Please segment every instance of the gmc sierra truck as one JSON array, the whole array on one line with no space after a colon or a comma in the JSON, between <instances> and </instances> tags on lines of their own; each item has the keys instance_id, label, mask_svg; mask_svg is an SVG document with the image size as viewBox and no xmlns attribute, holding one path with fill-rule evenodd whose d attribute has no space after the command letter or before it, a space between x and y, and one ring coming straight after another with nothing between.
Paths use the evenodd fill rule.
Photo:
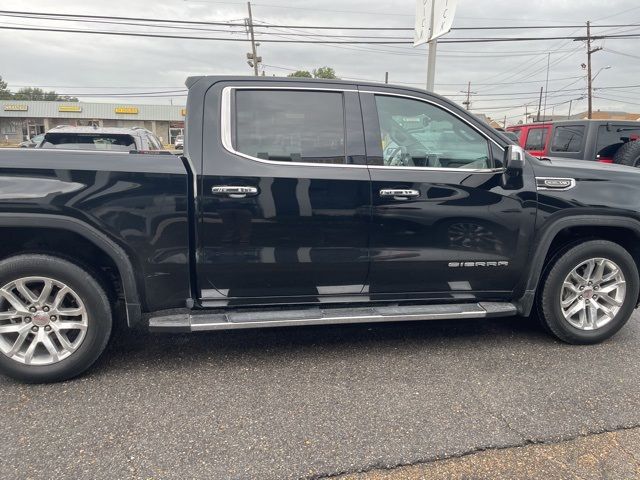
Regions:
<instances>
[{"instance_id":1,"label":"gmc sierra truck","mask_svg":"<svg viewBox=\"0 0 640 480\"><path fill-rule=\"evenodd\" d=\"M62 381L82 373L101 355L119 318L131 328L143 327L160 333L308 325L536 315L551 333L567 343L590 344L609 338L627 322L639 301L640 223L640 172L636 168L590 162L536 159L457 105L437 95L410 88L339 81L241 77L189 77L188 112L184 156L159 153L28 149L0 150L0 372L28 382Z\"/></svg>"}]
</instances>

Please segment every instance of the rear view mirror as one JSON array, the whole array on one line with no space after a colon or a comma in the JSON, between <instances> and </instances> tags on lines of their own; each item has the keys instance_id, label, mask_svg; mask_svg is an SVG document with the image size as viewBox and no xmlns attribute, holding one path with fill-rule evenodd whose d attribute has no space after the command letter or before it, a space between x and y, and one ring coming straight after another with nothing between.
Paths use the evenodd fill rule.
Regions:
<instances>
[{"instance_id":1,"label":"rear view mirror","mask_svg":"<svg viewBox=\"0 0 640 480\"><path fill-rule=\"evenodd\" d=\"M504 161L505 170L502 177L503 188L511 190L519 189L523 187L523 180L522 175L525 163L525 150L521 147L517 145L508 145L505 150Z\"/></svg>"},{"instance_id":2,"label":"rear view mirror","mask_svg":"<svg viewBox=\"0 0 640 480\"><path fill-rule=\"evenodd\" d=\"M507 145L505 152L504 164L507 170L516 171L522 171L524 167L525 159L525 150L521 147L517 145Z\"/></svg>"}]
</instances>

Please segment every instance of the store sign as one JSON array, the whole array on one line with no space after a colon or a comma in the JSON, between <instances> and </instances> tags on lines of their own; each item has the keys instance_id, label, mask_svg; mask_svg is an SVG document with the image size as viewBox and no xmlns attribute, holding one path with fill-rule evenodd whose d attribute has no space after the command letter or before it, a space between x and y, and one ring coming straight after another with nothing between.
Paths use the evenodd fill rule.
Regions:
<instances>
[{"instance_id":1,"label":"store sign","mask_svg":"<svg viewBox=\"0 0 640 480\"><path fill-rule=\"evenodd\" d=\"M140 110L136 107L126 107L122 106L124 107L116 107L115 109L115 113L120 114L138 114Z\"/></svg>"},{"instance_id":2,"label":"store sign","mask_svg":"<svg viewBox=\"0 0 640 480\"><path fill-rule=\"evenodd\" d=\"M76 113L82 112L82 108L81 106L73 105L60 105L58 109L59 112L78 112Z\"/></svg>"},{"instance_id":3,"label":"store sign","mask_svg":"<svg viewBox=\"0 0 640 480\"><path fill-rule=\"evenodd\" d=\"M182 116L186 116L186 112L187 112L186 108L182 108L181 110L181 114Z\"/></svg>"},{"instance_id":4,"label":"store sign","mask_svg":"<svg viewBox=\"0 0 640 480\"><path fill-rule=\"evenodd\" d=\"M4 111L28 111L28 105L20 104L5 104L4 107Z\"/></svg>"}]
</instances>

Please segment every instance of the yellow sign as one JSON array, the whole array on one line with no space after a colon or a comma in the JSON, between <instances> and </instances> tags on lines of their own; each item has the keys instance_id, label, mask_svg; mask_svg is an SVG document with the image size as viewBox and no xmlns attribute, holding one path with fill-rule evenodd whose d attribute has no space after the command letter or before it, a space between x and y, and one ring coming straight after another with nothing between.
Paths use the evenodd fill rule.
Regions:
<instances>
[{"instance_id":1,"label":"yellow sign","mask_svg":"<svg viewBox=\"0 0 640 480\"><path fill-rule=\"evenodd\" d=\"M181 110L181 114L182 116L186 116L187 111L186 108L182 108Z\"/></svg>"},{"instance_id":2,"label":"yellow sign","mask_svg":"<svg viewBox=\"0 0 640 480\"><path fill-rule=\"evenodd\" d=\"M60 105L58 110L60 111L58 112L82 112L82 107L77 105Z\"/></svg>"},{"instance_id":3,"label":"yellow sign","mask_svg":"<svg viewBox=\"0 0 640 480\"><path fill-rule=\"evenodd\" d=\"M136 107L126 107L122 106L124 107L116 107L115 109L115 113L122 114L138 114L140 110Z\"/></svg>"},{"instance_id":4,"label":"yellow sign","mask_svg":"<svg viewBox=\"0 0 640 480\"><path fill-rule=\"evenodd\" d=\"M4 111L28 111L28 105L20 104L5 104L4 107Z\"/></svg>"}]
</instances>

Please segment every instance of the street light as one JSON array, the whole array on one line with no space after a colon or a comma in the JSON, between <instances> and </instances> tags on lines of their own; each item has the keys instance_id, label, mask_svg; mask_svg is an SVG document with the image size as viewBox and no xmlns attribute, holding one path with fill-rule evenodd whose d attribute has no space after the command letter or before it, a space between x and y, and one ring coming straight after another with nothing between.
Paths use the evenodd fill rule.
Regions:
<instances>
[{"instance_id":1,"label":"street light","mask_svg":"<svg viewBox=\"0 0 640 480\"><path fill-rule=\"evenodd\" d=\"M600 68L596 74L592 77L592 81L596 79L595 78L604 70L607 70L613 68L610 66L606 66L601 68Z\"/></svg>"}]
</instances>

